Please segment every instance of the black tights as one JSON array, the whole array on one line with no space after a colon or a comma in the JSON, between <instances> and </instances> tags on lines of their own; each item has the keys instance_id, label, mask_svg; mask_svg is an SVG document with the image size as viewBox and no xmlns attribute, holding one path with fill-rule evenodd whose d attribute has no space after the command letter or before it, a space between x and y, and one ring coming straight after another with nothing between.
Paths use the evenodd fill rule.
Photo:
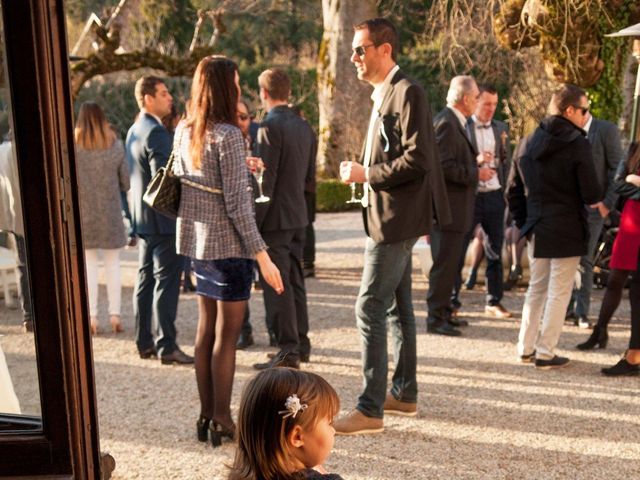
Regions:
<instances>
[{"instance_id":1,"label":"black tights","mask_svg":"<svg viewBox=\"0 0 640 480\"><path fill-rule=\"evenodd\" d=\"M199 316L195 344L195 351L194 356L196 377L201 407L201 415L207 418L212 419L227 427L231 427L234 423L231 417L230 405L236 358L236 343L238 339L247 303L246 301L225 302L198 295Z\"/></svg>"},{"instance_id":2,"label":"black tights","mask_svg":"<svg viewBox=\"0 0 640 480\"><path fill-rule=\"evenodd\" d=\"M623 293L624 286L631 271L614 269L613 268L607 281L607 287L604 296L598 320L598 327L606 329L609 322L620 303ZM630 349L640 349L640 255L639 253L638 267L632 277L629 292L629 296L631 308L631 336L629 346Z\"/></svg>"}]
</instances>

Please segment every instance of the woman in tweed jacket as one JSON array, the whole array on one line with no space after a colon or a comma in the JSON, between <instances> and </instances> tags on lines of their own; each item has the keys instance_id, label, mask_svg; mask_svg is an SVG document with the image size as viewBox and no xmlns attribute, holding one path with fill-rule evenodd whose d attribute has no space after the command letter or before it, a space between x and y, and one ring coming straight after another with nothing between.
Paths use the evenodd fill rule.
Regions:
<instances>
[{"instance_id":1,"label":"woman in tweed jacket","mask_svg":"<svg viewBox=\"0 0 640 480\"><path fill-rule=\"evenodd\" d=\"M74 133L75 137L81 217L82 222L90 313L91 330L92 334L98 333L98 255L102 253L104 262L108 301L108 311L113 332L118 333L123 331L120 319L121 297L120 249L126 245L126 235L121 210L121 193L129 190L129 174L125 157L124 147L111 128L100 106L93 102L86 102L81 105Z\"/></svg>"},{"instance_id":2,"label":"woman in tweed jacket","mask_svg":"<svg viewBox=\"0 0 640 480\"><path fill-rule=\"evenodd\" d=\"M235 350L253 278L254 257L266 281L280 293L283 287L279 271L271 261L256 226L243 137L237 126L237 103L240 91L237 64L223 56L208 56L200 62L194 75L188 118L177 126L174 138L174 173L182 179L181 201L177 222L177 252L192 258L197 281L199 316L195 347L195 369L201 408L197 426L198 441L206 441L209 433L213 446L220 445L222 437L234 438L235 425L231 417L230 402L235 366Z\"/></svg>"}]
</instances>

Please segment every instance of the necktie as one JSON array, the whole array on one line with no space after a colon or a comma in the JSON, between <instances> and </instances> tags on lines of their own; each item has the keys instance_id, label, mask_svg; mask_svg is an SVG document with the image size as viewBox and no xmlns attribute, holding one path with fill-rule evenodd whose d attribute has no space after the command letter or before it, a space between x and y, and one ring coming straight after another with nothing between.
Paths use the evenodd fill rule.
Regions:
<instances>
[{"instance_id":1,"label":"necktie","mask_svg":"<svg viewBox=\"0 0 640 480\"><path fill-rule=\"evenodd\" d=\"M477 125L476 123L476 128L481 129L487 129L491 128L491 124L484 124L478 123Z\"/></svg>"}]
</instances>

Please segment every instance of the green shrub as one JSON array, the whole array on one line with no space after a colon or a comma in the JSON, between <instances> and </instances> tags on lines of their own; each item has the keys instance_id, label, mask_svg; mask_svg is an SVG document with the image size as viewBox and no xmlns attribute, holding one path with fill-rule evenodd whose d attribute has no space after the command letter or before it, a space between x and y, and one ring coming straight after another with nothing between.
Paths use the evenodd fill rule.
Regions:
<instances>
[{"instance_id":1,"label":"green shrub","mask_svg":"<svg viewBox=\"0 0 640 480\"><path fill-rule=\"evenodd\" d=\"M360 204L354 204L346 203L351 197L351 190L349 186L336 179L318 179L316 194L316 210L319 212L334 212L352 210L360 208ZM358 185L357 199L361 197L361 185Z\"/></svg>"}]
</instances>

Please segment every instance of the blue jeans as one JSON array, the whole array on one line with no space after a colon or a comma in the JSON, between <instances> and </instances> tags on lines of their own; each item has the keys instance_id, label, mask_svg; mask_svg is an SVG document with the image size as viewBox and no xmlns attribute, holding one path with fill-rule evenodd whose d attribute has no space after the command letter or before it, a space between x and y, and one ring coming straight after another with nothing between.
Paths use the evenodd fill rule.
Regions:
<instances>
[{"instance_id":1,"label":"blue jeans","mask_svg":"<svg viewBox=\"0 0 640 480\"><path fill-rule=\"evenodd\" d=\"M604 220L597 209L590 211L587 218L588 222L589 232L588 250L586 255L581 257L580 264L582 270L581 277L581 289L574 288L568 310L573 310L575 302L575 312L576 316L589 316L590 304L591 296L593 288L593 267L595 255L603 226Z\"/></svg>"},{"instance_id":2,"label":"blue jeans","mask_svg":"<svg viewBox=\"0 0 640 480\"><path fill-rule=\"evenodd\" d=\"M179 293L179 281L184 262L183 257L177 255L175 245L175 235L139 235L139 266L133 300L133 307L136 324L136 342L139 352L154 346L154 333L157 333L155 346L159 355L167 355L173 352L177 348L175 322L176 318ZM157 332L152 328L154 316L157 324Z\"/></svg>"},{"instance_id":3,"label":"blue jeans","mask_svg":"<svg viewBox=\"0 0 640 480\"><path fill-rule=\"evenodd\" d=\"M412 300L411 264L413 247L418 238L413 238L390 244L378 244L368 237L364 255L364 266L360 289L356 304L356 315L357 325L361 335L364 389L358 400L357 409L368 417L382 418L387 386L388 365L387 342L387 319L390 323L394 350L395 369L392 380L392 393L397 400L408 402L417 402L416 361L416 328Z\"/></svg>"}]
</instances>

